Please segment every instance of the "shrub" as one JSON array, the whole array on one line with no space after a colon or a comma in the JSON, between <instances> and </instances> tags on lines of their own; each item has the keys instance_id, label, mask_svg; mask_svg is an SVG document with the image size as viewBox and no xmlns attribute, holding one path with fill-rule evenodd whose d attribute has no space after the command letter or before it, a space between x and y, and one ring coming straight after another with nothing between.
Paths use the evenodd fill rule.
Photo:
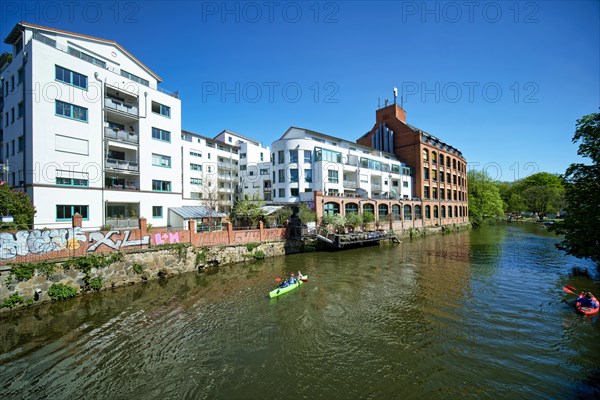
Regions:
<instances>
[{"instance_id":1,"label":"shrub","mask_svg":"<svg viewBox=\"0 0 600 400\"><path fill-rule=\"evenodd\" d=\"M96 277L89 280L89 286L92 290L96 290L97 291L101 289L103 284L103 278L101 277Z\"/></svg>"},{"instance_id":2,"label":"shrub","mask_svg":"<svg viewBox=\"0 0 600 400\"><path fill-rule=\"evenodd\" d=\"M201 264L205 262L207 257L205 252L198 252L200 253L196 253L195 261L195 265L197 265Z\"/></svg>"},{"instance_id":3,"label":"shrub","mask_svg":"<svg viewBox=\"0 0 600 400\"><path fill-rule=\"evenodd\" d=\"M254 253L253 252L250 256L257 260L263 259L267 256L266 255L262 250L259 250Z\"/></svg>"},{"instance_id":4,"label":"shrub","mask_svg":"<svg viewBox=\"0 0 600 400\"><path fill-rule=\"evenodd\" d=\"M142 274L143 270L143 266L140 264L135 263L132 267L135 274Z\"/></svg>"},{"instance_id":5,"label":"shrub","mask_svg":"<svg viewBox=\"0 0 600 400\"><path fill-rule=\"evenodd\" d=\"M12 308L20 304L24 304L24 300L17 292L15 293L9 297L4 299L0 304L0 308Z\"/></svg>"},{"instance_id":6,"label":"shrub","mask_svg":"<svg viewBox=\"0 0 600 400\"><path fill-rule=\"evenodd\" d=\"M251 242L246 244L246 247L249 252L253 251L254 249L260 246L260 243L255 242Z\"/></svg>"},{"instance_id":7,"label":"shrub","mask_svg":"<svg viewBox=\"0 0 600 400\"><path fill-rule=\"evenodd\" d=\"M77 292L76 288L71 286L58 283L54 283L50 288L48 292L49 297L53 300L61 300L71 298L76 296Z\"/></svg>"}]
</instances>

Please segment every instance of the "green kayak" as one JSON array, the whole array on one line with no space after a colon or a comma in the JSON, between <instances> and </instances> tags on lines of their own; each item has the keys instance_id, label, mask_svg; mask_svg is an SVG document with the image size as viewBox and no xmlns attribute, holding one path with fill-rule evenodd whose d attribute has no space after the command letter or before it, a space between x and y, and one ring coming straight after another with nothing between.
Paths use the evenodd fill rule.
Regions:
<instances>
[{"instance_id":1,"label":"green kayak","mask_svg":"<svg viewBox=\"0 0 600 400\"><path fill-rule=\"evenodd\" d=\"M269 294L269 297L272 298L276 297L280 295L288 292L298 287L308 280L308 275L303 275L301 279L300 279L295 283L282 288L280 287L271 291Z\"/></svg>"}]
</instances>

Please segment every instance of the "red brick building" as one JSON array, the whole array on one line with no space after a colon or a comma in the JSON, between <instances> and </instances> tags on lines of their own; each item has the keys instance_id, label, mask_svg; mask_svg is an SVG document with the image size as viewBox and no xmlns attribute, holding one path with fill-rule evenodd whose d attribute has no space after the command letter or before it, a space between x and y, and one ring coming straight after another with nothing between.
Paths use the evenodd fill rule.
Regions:
<instances>
[{"instance_id":1,"label":"red brick building","mask_svg":"<svg viewBox=\"0 0 600 400\"><path fill-rule=\"evenodd\" d=\"M468 222L468 200L467 161L459 150L436 137L416 127L406 123L406 111L395 104L376 110L376 121L372 129L357 140L358 144L393 153L403 162L414 170L414 196L422 199L423 216L415 215L414 219L423 218L424 225L444 225L456 223Z\"/></svg>"}]
</instances>

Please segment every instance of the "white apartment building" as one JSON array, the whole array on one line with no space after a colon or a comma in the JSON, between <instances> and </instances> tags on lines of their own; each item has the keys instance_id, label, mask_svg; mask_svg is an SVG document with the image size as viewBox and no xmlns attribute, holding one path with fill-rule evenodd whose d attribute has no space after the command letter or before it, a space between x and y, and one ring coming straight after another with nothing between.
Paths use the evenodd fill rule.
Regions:
<instances>
[{"instance_id":1,"label":"white apartment building","mask_svg":"<svg viewBox=\"0 0 600 400\"><path fill-rule=\"evenodd\" d=\"M380 151L338 138L309 130L295 127L290 127L281 138L272 144L272 169L271 173L274 203L308 202L313 200L313 191L321 191L333 195L337 194L351 196L377 198L397 198L406 199L412 197L412 173L409 167L397 159L393 154Z\"/></svg>"},{"instance_id":2,"label":"white apartment building","mask_svg":"<svg viewBox=\"0 0 600 400\"><path fill-rule=\"evenodd\" d=\"M75 212L83 215L83 227L96 228L104 225L119 226L137 224L136 217L143 216L156 226L166 226L168 206L180 206L182 201L181 144L181 104L177 93L169 93L159 88L161 78L116 42L26 23L18 23L4 41L13 47L11 55L3 54L0 60L0 77L2 84L2 162L9 167L4 176L11 186L25 190L36 206L35 227L68 227Z\"/></svg>"}]
</instances>

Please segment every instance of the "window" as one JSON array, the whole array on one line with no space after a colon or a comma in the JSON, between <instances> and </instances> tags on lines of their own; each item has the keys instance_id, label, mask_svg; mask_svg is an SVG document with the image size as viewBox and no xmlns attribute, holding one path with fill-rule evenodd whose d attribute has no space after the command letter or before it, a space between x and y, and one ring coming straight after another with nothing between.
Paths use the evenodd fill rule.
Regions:
<instances>
[{"instance_id":1,"label":"window","mask_svg":"<svg viewBox=\"0 0 600 400\"><path fill-rule=\"evenodd\" d=\"M202 193L200 192L190 192L190 198L193 199L201 199L202 197Z\"/></svg>"},{"instance_id":2,"label":"window","mask_svg":"<svg viewBox=\"0 0 600 400\"><path fill-rule=\"evenodd\" d=\"M422 218L422 210L420 205L415 205L414 208L415 216L415 220L421 220Z\"/></svg>"},{"instance_id":3,"label":"window","mask_svg":"<svg viewBox=\"0 0 600 400\"><path fill-rule=\"evenodd\" d=\"M437 219L438 217L438 207L437 205L433 207L433 215L434 219Z\"/></svg>"},{"instance_id":4,"label":"window","mask_svg":"<svg viewBox=\"0 0 600 400\"><path fill-rule=\"evenodd\" d=\"M307 163L311 163L312 161L312 152L309 150L304 150L304 162Z\"/></svg>"},{"instance_id":5,"label":"window","mask_svg":"<svg viewBox=\"0 0 600 400\"><path fill-rule=\"evenodd\" d=\"M398 165L392 164L391 167L391 172L393 173L400 174L400 165Z\"/></svg>"},{"instance_id":6,"label":"window","mask_svg":"<svg viewBox=\"0 0 600 400\"><path fill-rule=\"evenodd\" d=\"M190 184L197 185L202 185L203 182L202 179L198 178L190 178Z\"/></svg>"},{"instance_id":7,"label":"window","mask_svg":"<svg viewBox=\"0 0 600 400\"><path fill-rule=\"evenodd\" d=\"M452 218L452 206L448 206L448 217L451 218Z\"/></svg>"},{"instance_id":8,"label":"window","mask_svg":"<svg viewBox=\"0 0 600 400\"><path fill-rule=\"evenodd\" d=\"M290 169L290 182L295 183L299 181L298 170L299 169Z\"/></svg>"},{"instance_id":9,"label":"window","mask_svg":"<svg viewBox=\"0 0 600 400\"><path fill-rule=\"evenodd\" d=\"M285 171L283 170L279 170L278 173L278 182L280 183L284 183L285 181Z\"/></svg>"},{"instance_id":10,"label":"window","mask_svg":"<svg viewBox=\"0 0 600 400\"><path fill-rule=\"evenodd\" d=\"M284 151L278 151L278 164L283 164L285 162L284 159Z\"/></svg>"},{"instance_id":11,"label":"window","mask_svg":"<svg viewBox=\"0 0 600 400\"><path fill-rule=\"evenodd\" d=\"M432 172L432 179L433 181L437 181L437 170L433 169L432 168L431 174Z\"/></svg>"},{"instance_id":12,"label":"window","mask_svg":"<svg viewBox=\"0 0 600 400\"><path fill-rule=\"evenodd\" d=\"M56 80L82 89L87 90L88 86L88 80L87 76L70 70L57 65L55 65L55 78Z\"/></svg>"},{"instance_id":13,"label":"window","mask_svg":"<svg viewBox=\"0 0 600 400\"><path fill-rule=\"evenodd\" d=\"M424 172L423 179L429 180L427 179L429 179L429 168L425 167L424 168Z\"/></svg>"},{"instance_id":14,"label":"window","mask_svg":"<svg viewBox=\"0 0 600 400\"><path fill-rule=\"evenodd\" d=\"M269 170L267 169L260 169L260 175L269 175Z\"/></svg>"},{"instance_id":15,"label":"window","mask_svg":"<svg viewBox=\"0 0 600 400\"><path fill-rule=\"evenodd\" d=\"M201 159L202 155L202 154L198 152L191 151L189 152L190 156L196 157L200 157Z\"/></svg>"},{"instance_id":16,"label":"window","mask_svg":"<svg viewBox=\"0 0 600 400\"><path fill-rule=\"evenodd\" d=\"M304 172L304 181L308 183L311 183L312 181L312 169L305 169Z\"/></svg>"},{"instance_id":17,"label":"window","mask_svg":"<svg viewBox=\"0 0 600 400\"><path fill-rule=\"evenodd\" d=\"M23 102L19 102L18 107L18 118L22 118L24 115L24 104Z\"/></svg>"},{"instance_id":18,"label":"window","mask_svg":"<svg viewBox=\"0 0 600 400\"><path fill-rule=\"evenodd\" d=\"M248 166L244 165L240 165L240 170L244 171L244 170L248 169L246 167ZM253 175L252 173L249 175Z\"/></svg>"},{"instance_id":19,"label":"window","mask_svg":"<svg viewBox=\"0 0 600 400\"><path fill-rule=\"evenodd\" d=\"M11 110L11 124L14 123L15 117L15 111L14 106Z\"/></svg>"},{"instance_id":20,"label":"window","mask_svg":"<svg viewBox=\"0 0 600 400\"><path fill-rule=\"evenodd\" d=\"M440 198L441 200L445 200L445 190L446 189L442 188L440 190Z\"/></svg>"},{"instance_id":21,"label":"window","mask_svg":"<svg viewBox=\"0 0 600 400\"><path fill-rule=\"evenodd\" d=\"M437 187L433 187L432 190L432 195L433 199L437 199L438 197L438 191Z\"/></svg>"},{"instance_id":22,"label":"window","mask_svg":"<svg viewBox=\"0 0 600 400\"><path fill-rule=\"evenodd\" d=\"M18 71L18 84L22 84L24 81L24 69L22 68L21 67Z\"/></svg>"},{"instance_id":23,"label":"window","mask_svg":"<svg viewBox=\"0 0 600 400\"><path fill-rule=\"evenodd\" d=\"M330 215L339 214L340 211L339 206L337 203L329 202L330 203L325 203L323 209L323 215Z\"/></svg>"},{"instance_id":24,"label":"window","mask_svg":"<svg viewBox=\"0 0 600 400\"><path fill-rule=\"evenodd\" d=\"M449 172L447 172L446 175L446 182L450 183L451 181L451 176Z\"/></svg>"},{"instance_id":25,"label":"window","mask_svg":"<svg viewBox=\"0 0 600 400\"><path fill-rule=\"evenodd\" d=\"M291 196L294 197L298 197L299 195L299 189L297 188L293 188L289 189L291 190Z\"/></svg>"},{"instance_id":26,"label":"window","mask_svg":"<svg viewBox=\"0 0 600 400\"><path fill-rule=\"evenodd\" d=\"M190 170L195 171L202 171L202 165L193 163L190 163Z\"/></svg>"},{"instance_id":27,"label":"window","mask_svg":"<svg viewBox=\"0 0 600 400\"><path fill-rule=\"evenodd\" d=\"M291 150L289 151L290 159L289 163L298 163L298 150Z\"/></svg>"},{"instance_id":28,"label":"window","mask_svg":"<svg viewBox=\"0 0 600 400\"><path fill-rule=\"evenodd\" d=\"M429 154L428 150L425 149L422 151L423 155L423 161L427 162L429 159Z\"/></svg>"},{"instance_id":29,"label":"window","mask_svg":"<svg viewBox=\"0 0 600 400\"><path fill-rule=\"evenodd\" d=\"M57 100L55 102L55 111L56 115L84 122L88 122L88 117L87 115L88 109L83 107L78 106L68 103Z\"/></svg>"},{"instance_id":30,"label":"window","mask_svg":"<svg viewBox=\"0 0 600 400\"><path fill-rule=\"evenodd\" d=\"M240 153L240 159L245 159L246 157L246 153Z\"/></svg>"},{"instance_id":31,"label":"window","mask_svg":"<svg viewBox=\"0 0 600 400\"><path fill-rule=\"evenodd\" d=\"M438 163L437 162L437 154L436 152L432 152L431 155L431 162L434 164Z\"/></svg>"},{"instance_id":32,"label":"window","mask_svg":"<svg viewBox=\"0 0 600 400\"><path fill-rule=\"evenodd\" d=\"M167 181L153 180L152 183L152 191L170 192L171 190L171 182Z\"/></svg>"},{"instance_id":33,"label":"window","mask_svg":"<svg viewBox=\"0 0 600 400\"><path fill-rule=\"evenodd\" d=\"M403 206L404 220L412 220L412 213L411 206L409 205L405 205ZM415 214L418 206L415 206ZM419 210L420 212L420 209Z\"/></svg>"},{"instance_id":34,"label":"window","mask_svg":"<svg viewBox=\"0 0 600 400\"><path fill-rule=\"evenodd\" d=\"M153 114L154 113L159 114L164 116L170 118L171 114L170 113L170 107L167 106L156 102L152 101L151 105Z\"/></svg>"},{"instance_id":35,"label":"window","mask_svg":"<svg viewBox=\"0 0 600 400\"><path fill-rule=\"evenodd\" d=\"M56 205L56 220L69 220L77 213L81 215L83 219L88 219L88 205Z\"/></svg>"},{"instance_id":36,"label":"window","mask_svg":"<svg viewBox=\"0 0 600 400\"><path fill-rule=\"evenodd\" d=\"M264 161L264 156L263 152L260 152L260 161Z\"/></svg>"},{"instance_id":37,"label":"window","mask_svg":"<svg viewBox=\"0 0 600 400\"><path fill-rule=\"evenodd\" d=\"M446 208L445 206L441 206L441 218L446 218ZM442 156L440 154L440 162L442 162L441 159Z\"/></svg>"},{"instance_id":38,"label":"window","mask_svg":"<svg viewBox=\"0 0 600 400\"><path fill-rule=\"evenodd\" d=\"M152 138L158 140L169 142L171 141L171 136L169 131L167 131L157 128L153 127L152 130Z\"/></svg>"},{"instance_id":39,"label":"window","mask_svg":"<svg viewBox=\"0 0 600 400\"><path fill-rule=\"evenodd\" d=\"M121 70L121 75L131 80L141 84L145 86L149 86L149 81L146 80L130 73L123 70Z\"/></svg>"},{"instance_id":40,"label":"window","mask_svg":"<svg viewBox=\"0 0 600 400\"><path fill-rule=\"evenodd\" d=\"M339 183L338 172L337 170L328 170L328 181L331 183Z\"/></svg>"},{"instance_id":41,"label":"window","mask_svg":"<svg viewBox=\"0 0 600 400\"><path fill-rule=\"evenodd\" d=\"M327 161L337 163L341 163L342 161L342 156L340 152L337 152L316 147L315 150L315 161Z\"/></svg>"},{"instance_id":42,"label":"window","mask_svg":"<svg viewBox=\"0 0 600 400\"><path fill-rule=\"evenodd\" d=\"M403 181L403 187L408 188L409 186L409 182L407 181Z\"/></svg>"},{"instance_id":43,"label":"window","mask_svg":"<svg viewBox=\"0 0 600 400\"><path fill-rule=\"evenodd\" d=\"M285 190L284 188L280 188L278 191L278 197L283 198L285 197Z\"/></svg>"},{"instance_id":44,"label":"window","mask_svg":"<svg viewBox=\"0 0 600 400\"><path fill-rule=\"evenodd\" d=\"M152 165L157 166L171 168L171 158L172 157L163 155L157 154L152 154Z\"/></svg>"},{"instance_id":45,"label":"window","mask_svg":"<svg viewBox=\"0 0 600 400\"><path fill-rule=\"evenodd\" d=\"M424 190L423 195L425 199L429 199L430 195L430 190L429 186L424 186Z\"/></svg>"},{"instance_id":46,"label":"window","mask_svg":"<svg viewBox=\"0 0 600 400\"><path fill-rule=\"evenodd\" d=\"M18 152L22 152L24 149L24 136L19 136L18 139Z\"/></svg>"},{"instance_id":47,"label":"window","mask_svg":"<svg viewBox=\"0 0 600 400\"><path fill-rule=\"evenodd\" d=\"M68 48L68 53L76 57L93 64L100 66L104 69L106 68L106 64L105 62L85 53L71 47Z\"/></svg>"},{"instance_id":48,"label":"window","mask_svg":"<svg viewBox=\"0 0 600 400\"><path fill-rule=\"evenodd\" d=\"M428 204L426 207L425 205L425 219L431 219L431 208Z\"/></svg>"},{"instance_id":49,"label":"window","mask_svg":"<svg viewBox=\"0 0 600 400\"><path fill-rule=\"evenodd\" d=\"M11 92L14 91L15 86L15 82L14 75L12 75L11 78L11 88L10 90Z\"/></svg>"},{"instance_id":50,"label":"window","mask_svg":"<svg viewBox=\"0 0 600 400\"><path fill-rule=\"evenodd\" d=\"M453 198L456 202L457 198L457 190L454 190L453 193Z\"/></svg>"},{"instance_id":51,"label":"window","mask_svg":"<svg viewBox=\"0 0 600 400\"><path fill-rule=\"evenodd\" d=\"M58 185L67 186L88 187L89 183L87 179L66 178L60 177L56 177L56 184Z\"/></svg>"},{"instance_id":52,"label":"window","mask_svg":"<svg viewBox=\"0 0 600 400\"><path fill-rule=\"evenodd\" d=\"M152 209L152 217L155 218L162 218L163 212L162 214L163 207L161 206L153 206Z\"/></svg>"}]
</instances>

